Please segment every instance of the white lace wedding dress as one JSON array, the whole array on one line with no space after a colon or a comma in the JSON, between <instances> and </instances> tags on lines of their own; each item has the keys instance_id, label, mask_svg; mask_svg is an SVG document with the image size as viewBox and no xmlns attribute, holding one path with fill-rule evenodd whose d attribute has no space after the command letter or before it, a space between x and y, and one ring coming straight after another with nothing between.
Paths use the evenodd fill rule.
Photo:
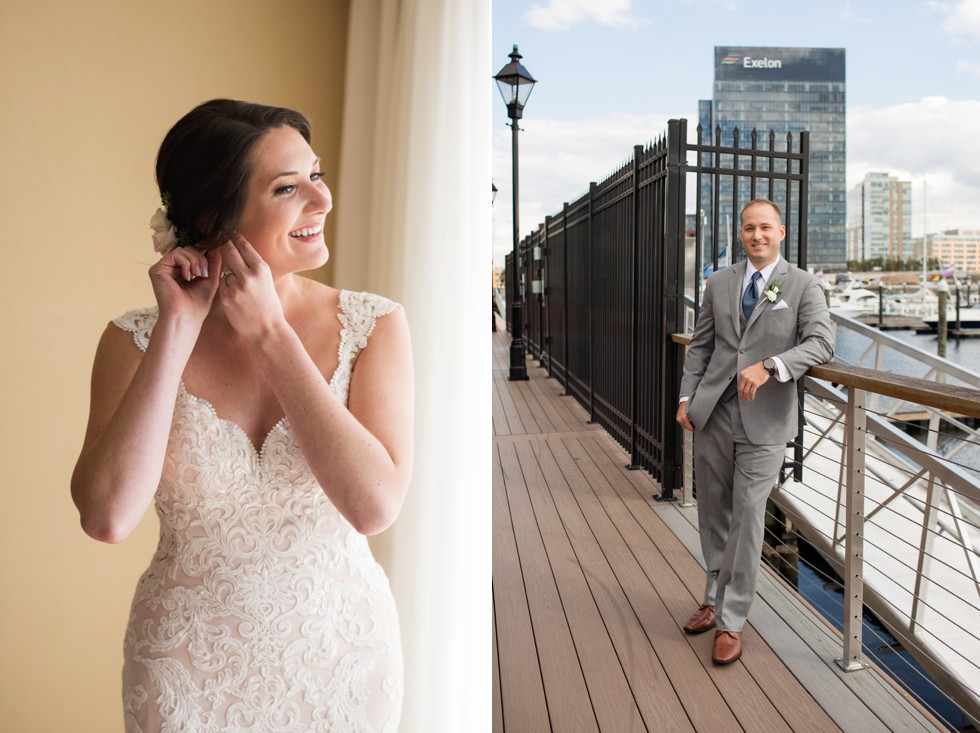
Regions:
<instances>
[{"instance_id":1,"label":"white lace wedding dress","mask_svg":"<svg viewBox=\"0 0 980 733\"><path fill-rule=\"evenodd\" d=\"M123 691L126 733L177 732L396 731L399 720L403 687L401 650L397 614L387 579L365 541L337 511L315 480L284 419L272 428L258 452L240 426L219 418L209 403L188 393L180 383L163 473L155 499L161 529L158 549L136 589L124 645ZM379 296L341 291L339 366L330 383L345 405L357 353L366 346L376 320L397 306ZM113 322L133 334L136 344L145 352L158 312L156 308L131 311Z\"/></svg>"}]
</instances>

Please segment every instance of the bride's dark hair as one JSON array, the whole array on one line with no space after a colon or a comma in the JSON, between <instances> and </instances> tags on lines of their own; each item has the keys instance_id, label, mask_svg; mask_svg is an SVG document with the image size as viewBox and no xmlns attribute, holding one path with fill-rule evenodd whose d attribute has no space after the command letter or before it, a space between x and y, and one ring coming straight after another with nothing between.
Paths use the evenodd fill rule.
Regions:
<instances>
[{"instance_id":1,"label":"bride's dark hair","mask_svg":"<svg viewBox=\"0 0 980 733\"><path fill-rule=\"evenodd\" d=\"M297 130L307 142L311 142L311 126L308 118L294 110L226 99L216 99L202 104L190 111L173 126L163 140L156 160L156 178L170 221L176 226L179 244L186 245L213 246L224 242L232 235L244 206L247 186L251 172L251 153L258 142L270 130L288 126Z\"/></svg>"}]
</instances>

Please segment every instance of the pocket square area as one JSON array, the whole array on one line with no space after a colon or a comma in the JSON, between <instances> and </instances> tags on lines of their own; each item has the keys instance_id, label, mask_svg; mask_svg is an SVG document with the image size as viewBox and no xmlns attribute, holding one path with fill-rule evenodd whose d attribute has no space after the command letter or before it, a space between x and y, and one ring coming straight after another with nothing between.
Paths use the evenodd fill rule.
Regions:
<instances>
[{"instance_id":1,"label":"pocket square area","mask_svg":"<svg viewBox=\"0 0 980 733\"><path fill-rule=\"evenodd\" d=\"M774 311L783 309L787 309L789 307L787 302L783 300L783 301L778 302L772 309Z\"/></svg>"}]
</instances>

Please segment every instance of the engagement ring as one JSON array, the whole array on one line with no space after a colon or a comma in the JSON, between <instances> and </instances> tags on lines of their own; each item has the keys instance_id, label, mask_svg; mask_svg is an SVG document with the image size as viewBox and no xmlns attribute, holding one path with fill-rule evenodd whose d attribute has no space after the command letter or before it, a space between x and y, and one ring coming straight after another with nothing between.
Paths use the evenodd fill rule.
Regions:
<instances>
[{"instance_id":1,"label":"engagement ring","mask_svg":"<svg viewBox=\"0 0 980 733\"><path fill-rule=\"evenodd\" d=\"M222 279L223 279L230 275L234 275L234 271L224 271L220 273L221 280Z\"/></svg>"}]
</instances>

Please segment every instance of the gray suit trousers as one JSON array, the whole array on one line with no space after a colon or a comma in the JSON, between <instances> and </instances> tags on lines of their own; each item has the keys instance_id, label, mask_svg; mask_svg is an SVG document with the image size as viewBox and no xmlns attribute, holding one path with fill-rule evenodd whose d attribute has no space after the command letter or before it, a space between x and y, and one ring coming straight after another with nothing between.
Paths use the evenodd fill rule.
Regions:
<instances>
[{"instance_id":1,"label":"gray suit trousers","mask_svg":"<svg viewBox=\"0 0 980 733\"><path fill-rule=\"evenodd\" d=\"M786 444L756 445L749 442L743 428L738 399L736 395L719 401L706 425L696 434L694 452L697 487L698 519L702 549L707 571L703 604L715 606L717 630L741 631L754 598L764 534L765 504L776 481L785 456Z\"/></svg>"}]
</instances>

